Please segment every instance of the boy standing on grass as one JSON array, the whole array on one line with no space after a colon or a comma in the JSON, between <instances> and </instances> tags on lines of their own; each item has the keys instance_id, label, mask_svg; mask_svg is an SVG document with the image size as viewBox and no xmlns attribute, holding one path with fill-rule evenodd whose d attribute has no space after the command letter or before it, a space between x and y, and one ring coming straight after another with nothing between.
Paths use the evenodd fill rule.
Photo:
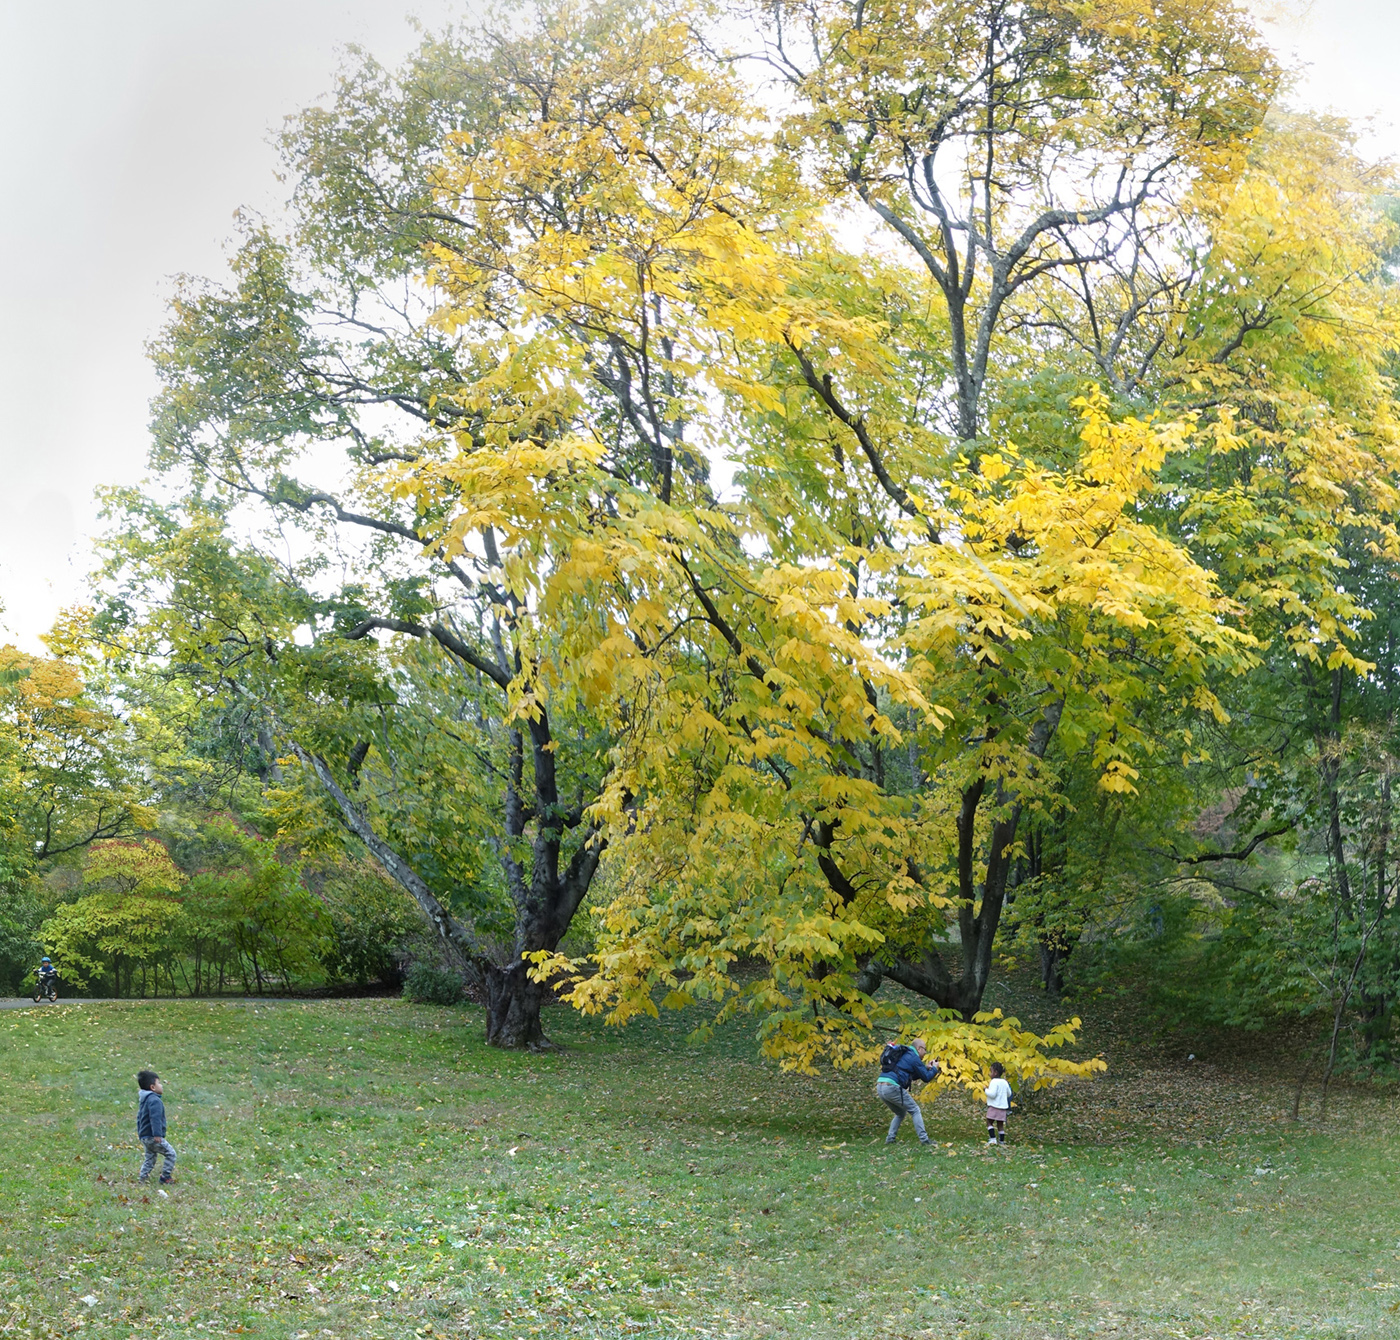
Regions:
<instances>
[{"instance_id":1,"label":"boy standing on grass","mask_svg":"<svg viewBox=\"0 0 1400 1340\"><path fill-rule=\"evenodd\" d=\"M158 1155L163 1155L163 1165L159 1180L160 1184L170 1184L173 1180L176 1152L166 1139L166 1117L162 1098L163 1086L155 1072L144 1070L136 1075L140 1093L137 1118L137 1135L144 1145L145 1153L138 1179L142 1184L148 1180Z\"/></svg>"}]
</instances>

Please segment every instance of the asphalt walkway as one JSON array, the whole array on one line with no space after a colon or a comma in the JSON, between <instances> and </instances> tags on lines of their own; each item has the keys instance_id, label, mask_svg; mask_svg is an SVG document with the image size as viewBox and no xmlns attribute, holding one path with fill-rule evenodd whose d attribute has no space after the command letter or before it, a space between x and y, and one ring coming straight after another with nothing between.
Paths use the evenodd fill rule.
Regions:
<instances>
[{"instance_id":1,"label":"asphalt walkway","mask_svg":"<svg viewBox=\"0 0 1400 1340\"><path fill-rule=\"evenodd\" d=\"M218 1004L235 1005L286 1003L290 1001L314 999L310 997L201 997L124 998L120 1000L112 998L58 998L57 1005L85 1005L115 1003L163 1004L173 1000L179 1003L190 1003L195 1001ZM52 1008L54 1003L46 1001L35 1002L30 998L0 1000L0 1010Z\"/></svg>"}]
</instances>

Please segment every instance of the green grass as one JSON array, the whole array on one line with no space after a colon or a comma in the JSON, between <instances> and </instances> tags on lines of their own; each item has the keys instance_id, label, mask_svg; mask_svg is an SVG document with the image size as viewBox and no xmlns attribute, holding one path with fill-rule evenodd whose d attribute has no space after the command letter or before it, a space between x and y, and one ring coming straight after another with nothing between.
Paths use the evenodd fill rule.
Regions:
<instances>
[{"instance_id":1,"label":"green grass","mask_svg":"<svg viewBox=\"0 0 1400 1340\"><path fill-rule=\"evenodd\" d=\"M1108 1080L1039 1098L1012 1125L1013 1148L989 1155L971 1102L946 1097L925 1106L939 1150L882 1146L884 1120L867 1075L784 1076L756 1058L750 1038L734 1030L692 1049L675 1018L617 1034L554 1009L549 1030L568 1050L539 1058L485 1049L479 1012L362 1000L263 1005L183 1002L72 1005L0 1014L0 1169L4 1176L0 1330L93 1336L550 1336L1057 1337L1396 1336L1400 1327L1400 1231L1396 1130L1386 1096L1344 1091L1328 1124L1288 1125L1286 1078L1243 1063L1116 1055ZM136 1184L134 1071L147 1065L162 1072L180 1173L168 1199Z\"/></svg>"}]
</instances>

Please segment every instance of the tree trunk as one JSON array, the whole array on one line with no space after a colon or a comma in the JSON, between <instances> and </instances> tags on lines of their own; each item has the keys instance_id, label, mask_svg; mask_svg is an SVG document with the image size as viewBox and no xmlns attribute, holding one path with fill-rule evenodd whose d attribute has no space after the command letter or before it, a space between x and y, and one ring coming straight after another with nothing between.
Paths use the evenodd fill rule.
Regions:
<instances>
[{"instance_id":1,"label":"tree trunk","mask_svg":"<svg viewBox=\"0 0 1400 1340\"><path fill-rule=\"evenodd\" d=\"M541 1011L547 988L529 979L526 964L522 961L503 968L492 968L486 973L487 1001L486 1038L488 1045L512 1049L544 1050L552 1046L544 1034L541 1019Z\"/></svg>"},{"instance_id":2,"label":"tree trunk","mask_svg":"<svg viewBox=\"0 0 1400 1340\"><path fill-rule=\"evenodd\" d=\"M1295 1123L1299 1121L1300 1106L1306 1080L1315 1059L1315 1053L1309 1052L1298 1078L1294 1093L1290 1119Z\"/></svg>"},{"instance_id":3,"label":"tree trunk","mask_svg":"<svg viewBox=\"0 0 1400 1340\"><path fill-rule=\"evenodd\" d=\"M1039 952L1043 990L1058 996L1063 993L1064 987L1062 965L1070 952L1059 944L1040 940L1039 945Z\"/></svg>"},{"instance_id":4,"label":"tree trunk","mask_svg":"<svg viewBox=\"0 0 1400 1340\"><path fill-rule=\"evenodd\" d=\"M487 1044L508 1048L544 1049L550 1046L539 1016L549 988L530 980L524 955L557 947L590 886L604 847L593 829L585 830L566 868L560 869L560 833L569 826L561 812L554 777L554 751L543 712L529 726L533 746L538 830L533 841L533 870L528 885L511 855L507 861L508 880L516 907L516 935L512 960L503 965L497 962L472 928L459 922L407 861L373 830L364 814L336 782L325 760L302 749L294 739L290 749L315 773L348 824L385 871L412 896L437 933L444 948L469 980L484 988L487 996ZM523 836L524 812L512 784L507 789L507 813L513 837ZM513 754L520 750L512 739Z\"/></svg>"},{"instance_id":5,"label":"tree trunk","mask_svg":"<svg viewBox=\"0 0 1400 1340\"><path fill-rule=\"evenodd\" d=\"M261 765L257 770L261 784L266 787L270 779L276 785L281 785L283 778L282 771L278 762L273 737L266 723L258 725L257 738L262 758Z\"/></svg>"},{"instance_id":6,"label":"tree trunk","mask_svg":"<svg viewBox=\"0 0 1400 1340\"><path fill-rule=\"evenodd\" d=\"M979 777L963 791L958 819L958 928L962 962L962 975L953 978L938 948L930 942L917 963L899 957L887 962L873 957L861 966L858 988L872 995L884 976L946 1009L953 1009L970 1021L979 1010L992 965L993 948L1005 900L1014 840L1023 809L1022 800L998 785L994 799L1004 815L992 824L986 850L980 862L981 884L977 880L979 861L975 822L987 788L986 777ZM834 825L814 825L814 842L822 852L818 860L832 890L848 902L854 891L829 854ZM1029 734L1028 753L1042 760L1062 716L1062 700L1046 705Z\"/></svg>"},{"instance_id":7,"label":"tree trunk","mask_svg":"<svg viewBox=\"0 0 1400 1340\"><path fill-rule=\"evenodd\" d=\"M1384 992L1377 993L1359 988L1356 995L1361 1022L1366 1058L1372 1066L1390 1060L1389 1040L1393 1029L1394 1003Z\"/></svg>"}]
</instances>

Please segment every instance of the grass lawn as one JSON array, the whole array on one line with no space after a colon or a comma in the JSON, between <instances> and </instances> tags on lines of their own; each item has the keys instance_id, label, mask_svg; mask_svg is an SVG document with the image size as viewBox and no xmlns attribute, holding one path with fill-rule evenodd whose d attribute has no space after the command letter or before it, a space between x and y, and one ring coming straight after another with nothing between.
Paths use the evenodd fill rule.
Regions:
<instances>
[{"instance_id":1,"label":"grass lawn","mask_svg":"<svg viewBox=\"0 0 1400 1340\"><path fill-rule=\"evenodd\" d=\"M65 1005L0 1014L0 1170L4 1177L0 1330L37 1334L296 1337L537 1336L1071 1337L1400 1336L1400 1145L1388 1095L1341 1090L1327 1123L1287 1124L1288 1079L1255 1062L1113 1051L1108 1079L1039 1097L1012 1124L1012 1148L989 1153L971 1101L946 1097L925 1106L936 1151L918 1149L908 1128L889 1150L870 1074L781 1076L738 1030L691 1048L682 1018L616 1033L557 1008L547 1025L568 1050L537 1058L487 1050L479 1012L358 1000L266 1004L179 1002ZM168 1197L136 1184L135 1070L161 1071L180 1171Z\"/></svg>"}]
</instances>

